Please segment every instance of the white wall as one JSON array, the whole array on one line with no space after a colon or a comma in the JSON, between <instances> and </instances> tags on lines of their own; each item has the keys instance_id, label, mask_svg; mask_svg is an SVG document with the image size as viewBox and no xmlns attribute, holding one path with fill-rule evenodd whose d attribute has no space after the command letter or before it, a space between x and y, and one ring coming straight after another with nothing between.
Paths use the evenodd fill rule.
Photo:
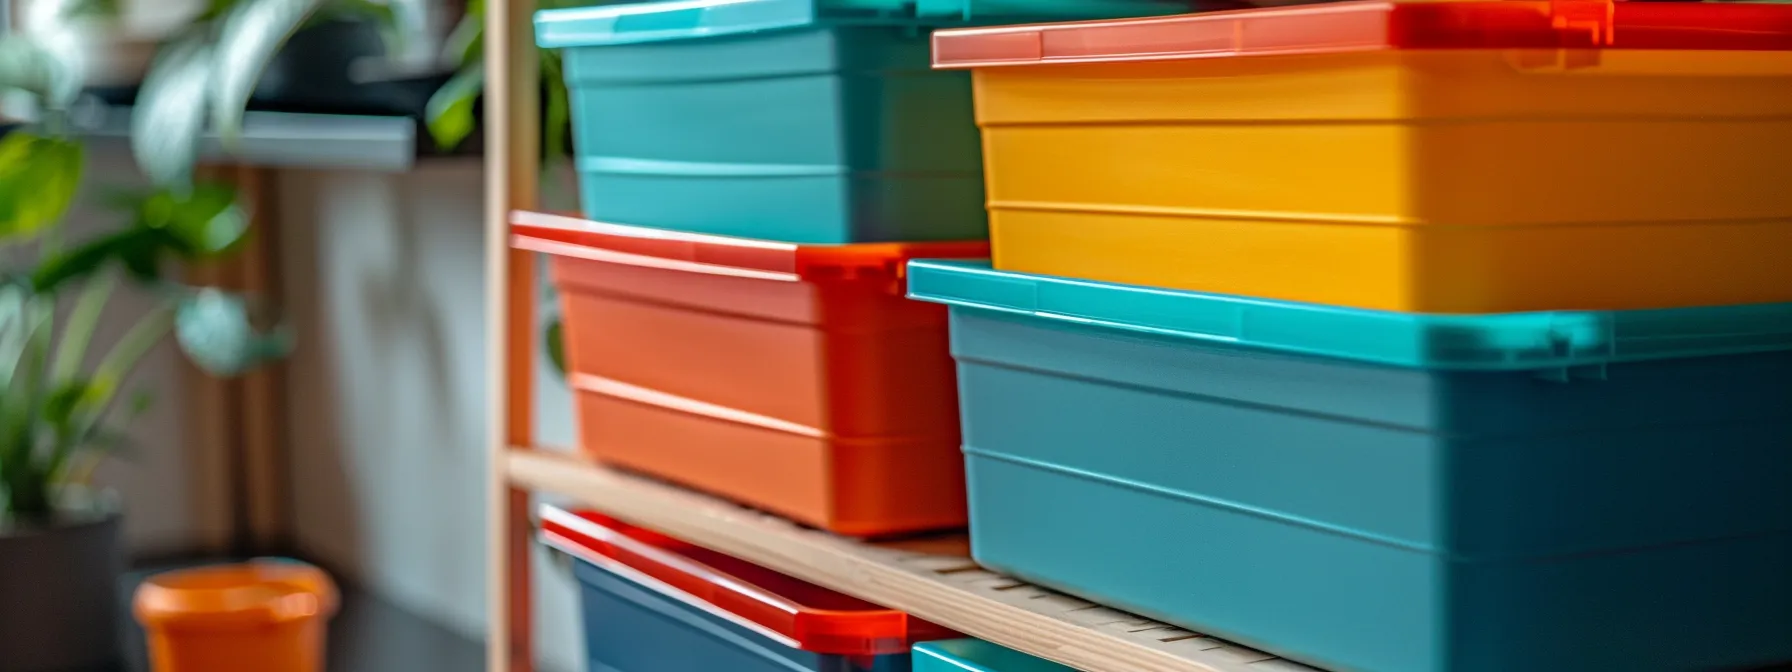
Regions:
<instances>
[{"instance_id":1,"label":"white wall","mask_svg":"<svg viewBox=\"0 0 1792 672\"><path fill-rule=\"evenodd\" d=\"M289 374L291 472L300 548L397 604L481 640L485 623L486 507L486 401L497 388L485 379L482 172L477 160L433 160L404 175L339 172L288 172L279 184L286 297L300 340ZM539 648L552 670L579 670L577 617L571 579L539 554L536 561ZM556 445L570 445L573 436L569 394L544 363L537 377L540 437Z\"/></svg>"}]
</instances>

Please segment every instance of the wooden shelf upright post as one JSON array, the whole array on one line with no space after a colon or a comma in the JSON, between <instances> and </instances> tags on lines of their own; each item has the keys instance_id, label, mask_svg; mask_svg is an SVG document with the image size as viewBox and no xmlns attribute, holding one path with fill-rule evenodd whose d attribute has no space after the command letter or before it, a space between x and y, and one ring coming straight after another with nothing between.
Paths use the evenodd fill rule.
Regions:
<instances>
[{"instance_id":1,"label":"wooden shelf upright post","mask_svg":"<svg viewBox=\"0 0 1792 672\"><path fill-rule=\"evenodd\" d=\"M506 466L511 446L533 446L533 397L534 257L509 245L509 216L513 210L533 208L538 196L540 151L538 67L531 20L536 0L489 0L486 4L485 56L486 214L488 380L494 392L488 400L489 464L488 672L534 672L533 604L530 565L531 530L528 491L512 485Z\"/></svg>"}]
</instances>

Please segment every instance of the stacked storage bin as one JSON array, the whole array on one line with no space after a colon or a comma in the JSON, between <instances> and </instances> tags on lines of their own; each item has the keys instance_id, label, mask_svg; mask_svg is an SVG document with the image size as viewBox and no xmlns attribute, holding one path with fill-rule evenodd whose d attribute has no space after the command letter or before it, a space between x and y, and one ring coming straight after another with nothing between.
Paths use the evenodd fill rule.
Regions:
<instances>
[{"instance_id":1,"label":"stacked storage bin","mask_svg":"<svg viewBox=\"0 0 1792 672\"><path fill-rule=\"evenodd\" d=\"M565 75L572 98L577 165L585 214L598 221L807 244L985 239L981 164L966 74L929 70L928 28L1024 18L1121 16L1175 11L1189 6L1186 0L668 0L541 12L537 18L538 45L565 49Z\"/></svg>"},{"instance_id":2,"label":"stacked storage bin","mask_svg":"<svg viewBox=\"0 0 1792 672\"><path fill-rule=\"evenodd\" d=\"M928 29L1011 17L1089 17L1160 13L1187 8L1182 0L665 0L539 12L538 44L564 50L584 214L591 220L525 215L515 225L518 246L550 254L563 305L570 381L578 397L582 449L591 456L847 535L878 536L961 526L966 522L955 387L942 307L904 300L904 263L915 256L980 258L988 255L978 139L972 119L969 75L930 69Z\"/></svg>"},{"instance_id":3,"label":"stacked storage bin","mask_svg":"<svg viewBox=\"0 0 1792 672\"><path fill-rule=\"evenodd\" d=\"M817 672L909 672L911 644L954 636L937 626L726 556L597 515L544 507L541 512L543 541L575 558L586 628L589 671L789 672L796 669Z\"/></svg>"},{"instance_id":4,"label":"stacked storage bin","mask_svg":"<svg viewBox=\"0 0 1792 672\"><path fill-rule=\"evenodd\" d=\"M1465 672L1730 669L1792 660L1792 303L1792 193L1782 184L1792 159L1792 6L1515 0L1404 4L1361 2L1158 18L937 32L936 66L972 69L985 152L994 262L918 261L910 265L910 296L948 305L961 397L974 555L995 570L1330 669L1384 672Z\"/></svg>"},{"instance_id":5,"label":"stacked storage bin","mask_svg":"<svg viewBox=\"0 0 1792 672\"><path fill-rule=\"evenodd\" d=\"M553 278L561 293L570 384L577 394L581 449L594 458L665 478L844 534L869 536L961 526L965 517L952 365L948 354L943 310L903 299L898 267L914 255L974 256L986 253L983 243L885 244L806 246L714 237L537 215L519 217L514 227L518 246L552 255Z\"/></svg>"}]
</instances>

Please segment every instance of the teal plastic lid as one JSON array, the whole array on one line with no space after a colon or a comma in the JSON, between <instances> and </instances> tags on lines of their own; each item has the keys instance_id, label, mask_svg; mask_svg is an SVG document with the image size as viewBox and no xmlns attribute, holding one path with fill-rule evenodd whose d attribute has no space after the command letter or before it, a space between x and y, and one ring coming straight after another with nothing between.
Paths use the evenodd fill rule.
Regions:
<instances>
[{"instance_id":1,"label":"teal plastic lid","mask_svg":"<svg viewBox=\"0 0 1792 672\"><path fill-rule=\"evenodd\" d=\"M987 262L911 261L908 282L910 298L967 308L1023 314L1049 320L1274 351L1341 358L1405 367L1459 370L1536 370L1565 369L1630 361L1792 350L1792 303L1629 311L1567 311L1481 315L1417 314L1357 309L1124 285L993 270Z\"/></svg>"},{"instance_id":2,"label":"teal plastic lid","mask_svg":"<svg viewBox=\"0 0 1792 672\"><path fill-rule=\"evenodd\" d=\"M915 645L912 658L912 672L1076 672L1072 668L973 638L922 643Z\"/></svg>"},{"instance_id":3,"label":"teal plastic lid","mask_svg":"<svg viewBox=\"0 0 1792 672\"><path fill-rule=\"evenodd\" d=\"M933 27L1034 20L1115 18L1185 12L1190 8L1189 0L669 0L538 11L535 18L538 45L545 48L568 48L716 37L794 28L866 25Z\"/></svg>"}]
</instances>

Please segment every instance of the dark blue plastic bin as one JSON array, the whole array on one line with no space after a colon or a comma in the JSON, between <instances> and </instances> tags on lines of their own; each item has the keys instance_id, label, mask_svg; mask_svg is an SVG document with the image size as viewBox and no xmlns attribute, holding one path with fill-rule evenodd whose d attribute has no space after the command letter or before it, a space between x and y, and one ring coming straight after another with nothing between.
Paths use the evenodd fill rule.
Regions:
<instances>
[{"instance_id":1,"label":"dark blue plastic bin","mask_svg":"<svg viewBox=\"0 0 1792 672\"><path fill-rule=\"evenodd\" d=\"M1173 0L677 0L539 12L536 20L539 45L566 49L564 67L573 107L575 151L585 215L594 220L694 232L813 244L983 239L987 236L979 134L973 120L969 73L931 70L928 28L991 20L1119 16L1184 10L1189 3Z\"/></svg>"},{"instance_id":2,"label":"dark blue plastic bin","mask_svg":"<svg viewBox=\"0 0 1792 672\"><path fill-rule=\"evenodd\" d=\"M1178 292L994 271L985 264L924 261L910 264L910 296L951 305L951 343L959 368L974 555L998 571L1329 669L1386 672L1639 672L1738 668L1792 658L1792 304L1623 312L1463 316L1410 315Z\"/></svg>"},{"instance_id":3,"label":"dark blue plastic bin","mask_svg":"<svg viewBox=\"0 0 1792 672\"><path fill-rule=\"evenodd\" d=\"M591 672L794 672L910 672L910 649L917 640L955 636L950 632L889 610L729 557L588 512L572 513L549 506L541 508L543 541L575 557Z\"/></svg>"}]
</instances>

